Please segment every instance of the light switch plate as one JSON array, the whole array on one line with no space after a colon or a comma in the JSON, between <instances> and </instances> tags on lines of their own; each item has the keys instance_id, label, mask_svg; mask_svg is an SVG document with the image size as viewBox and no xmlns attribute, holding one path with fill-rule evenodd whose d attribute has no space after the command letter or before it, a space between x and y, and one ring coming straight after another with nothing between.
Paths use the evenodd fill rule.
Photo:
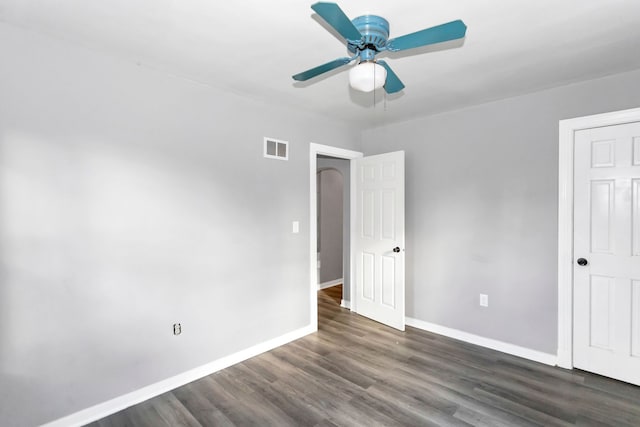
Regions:
<instances>
[{"instance_id":1,"label":"light switch plate","mask_svg":"<svg viewBox=\"0 0 640 427\"><path fill-rule=\"evenodd\" d=\"M292 226L292 232L295 234L299 233L299 221L293 221Z\"/></svg>"},{"instance_id":2,"label":"light switch plate","mask_svg":"<svg viewBox=\"0 0 640 427\"><path fill-rule=\"evenodd\" d=\"M480 294L480 306L484 307L488 307L488 295L486 294Z\"/></svg>"}]
</instances>

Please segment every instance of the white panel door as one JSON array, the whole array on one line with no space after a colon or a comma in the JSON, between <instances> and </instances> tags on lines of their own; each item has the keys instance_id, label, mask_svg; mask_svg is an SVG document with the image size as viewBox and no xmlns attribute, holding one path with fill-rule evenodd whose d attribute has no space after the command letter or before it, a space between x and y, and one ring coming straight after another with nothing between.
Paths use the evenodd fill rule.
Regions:
<instances>
[{"instance_id":1,"label":"white panel door","mask_svg":"<svg viewBox=\"0 0 640 427\"><path fill-rule=\"evenodd\" d=\"M640 385L640 122L583 130L575 132L574 244L574 367L586 370L628 382Z\"/></svg>"},{"instance_id":2,"label":"white panel door","mask_svg":"<svg viewBox=\"0 0 640 427\"><path fill-rule=\"evenodd\" d=\"M404 232L404 152L400 151L353 160L353 174L356 202L353 247L355 290L354 305L353 309L359 314L400 330L405 330L404 277L405 273Z\"/></svg>"}]
</instances>

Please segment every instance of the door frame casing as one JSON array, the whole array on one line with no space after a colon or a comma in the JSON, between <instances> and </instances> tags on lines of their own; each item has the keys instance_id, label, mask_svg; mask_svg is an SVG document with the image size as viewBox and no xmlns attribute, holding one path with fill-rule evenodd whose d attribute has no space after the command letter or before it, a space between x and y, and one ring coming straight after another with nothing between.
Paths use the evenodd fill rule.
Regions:
<instances>
[{"instance_id":1,"label":"door frame casing","mask_svg":"<svg viewBox=\"0 0 640 427\"><path fill-rule=\"evenodd\" d=\"M363 153L356 151L325 145L310 143L310 224L309 230L310 236L310 321L313 332L317 330L318 313L317 300L318 285L317 274L317 180L316 174L317 170L317 155L325 155L350 161L354 159L363 157ZM350 190L350 224L349 228L350 232L350 241L353 241L354 229L353 230L354 219L355 195L353 190L354 176L353 168L351 166L349 184ZM356 310L353 303L354 287L353 256L352 250L349 257L350 261L350 279L351 311Z\"/></svg>"},{"instance_id":2,"label":"door frame casing","mask_svg":"<svg viewBox=\"0 0 640 427\"><path fill-rule=\"evenodd\" d=\"M567 369L573 369L573 238L574 216L574 146L575 132L586 129L623 124L640 121L640 108L623 110L569 119L559 121L559 175L558 198L558 336L557 365Z\"/></svg>"}]
</instances>

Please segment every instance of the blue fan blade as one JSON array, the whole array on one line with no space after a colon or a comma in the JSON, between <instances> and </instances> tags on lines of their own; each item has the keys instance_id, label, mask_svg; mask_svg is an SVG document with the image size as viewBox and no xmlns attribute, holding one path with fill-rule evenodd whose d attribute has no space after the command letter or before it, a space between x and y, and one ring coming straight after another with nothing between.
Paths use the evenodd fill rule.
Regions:
<instances>
[{"instance_id":1,"label":"blue fan blade","mask_svg":"<svg viewBox=\"0 0 640 427\"><path fill-rule=\"evenodd\" d=\"M466 26L461 20L457 20L448 23L426 29L389 40L387 44L387 50L392 51L399 51L457 39L464 37L466 32Z\"/></svg>"},{"instance_id":2,"label":"blue fan blade","mask_svg":"<svg viewBox=\"0 0 640 427\"><path fill-rule=\"evenodd\" d=\"M383 66L387 70L387 75L384 87L385 91L390 94L398 92L402 90L405 86L395 73L392 70L388 64L384 61L378 60L377 63Z\"/></svg>"},{"instance_id":3,"label":"blue fan blade","mask_svg":"<svg viewBox=\"0 0 640 427\"><path fill-rule=\"evenodd\" d=\"M344 13L337 4L333 3L318 2L310 7L348 41L354 41L358 42L363 38L359 31Z\"/></svg>"},{"instance_id":4,"label":"blue fan blade","mask_svg":"<svg viewBox=\"0 0 640 427\"><path fill-rule=\"evenodd\" d=\"M292 76L294 80L301 81L305 81L319 75L337 68L347 64L356 58L346 58L340 58L322 65L316 67Z\"/></svg>"}]
</instances>

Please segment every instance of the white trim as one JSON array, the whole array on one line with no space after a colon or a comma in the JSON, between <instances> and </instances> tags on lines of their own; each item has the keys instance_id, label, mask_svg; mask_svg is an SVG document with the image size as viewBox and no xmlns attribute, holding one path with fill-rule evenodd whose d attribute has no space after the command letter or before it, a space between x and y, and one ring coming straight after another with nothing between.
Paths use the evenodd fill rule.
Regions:
<instances>
[{"instance_id":1,"label":"white trim","mask_svg":"<svg viewBox=\"0 0 640 427\"><path fill-rule=\"evenodd\" d=\"M573 233L574 145L574 133L579 130L627 123L640 121L640 108L626 110L563 120L559 121L559 160L558 207L558 348L557 352L558 366L569 369L573 368L573 244Z\"/></svg>"},{"instance_id":2,"label":"white trim","mask_svg":"<svg viewBox=\"0 0 640 427\"><path fill-rule=\"evenodd\" d=\"M339 278L334 280L325 282L318 284L318 290L326 289L338 285L343 284L344 279L343 278Z\"/></svg>"},{"instance_id":3,"label":"white trim","mask_svg":"<svg viewBox=\"0 0 640 427\"><path fill-rule=\"evenodd\" d=\"M338 158L351 160L357 158L363 157L363 153L331 146L323 145L314 143L310 143L310 210L309 212L310 252L310 321L312 326L317 330L318 309L317 304L318 276L317 265L317 184L316 178L317 166L317 155L326 155ZM354 192L351 191L350 228L352 241L354 233L353 229L354 217L354 209L355 203ZM353 254L350 255L350 286L351 292L354 292L353 267ZM352 190L354 185L353 174L353 168L351 168L351 173L350 186Z\"/></svg>"},{"instance_id":4,"label":"white trim","mask_svg":"<svg viewBox=\"0 0 640 427\"><path fill-rule=\"evenodd\" d=\"M499 351L505 353L548 365L555 366L558 358L555 355L542 352L492 339L435 324L412 318L406 316L406 324L413 327L469 343Z\"/></svg>"},{"instance_id":5,"label":"white trim","mask_svg":"<svg viewBox=\"0 0 640 427\"><path fill-rule=\"evenodd\" d=\"M342 299L341 302L341 307L348 309L352 308L351 307L350 301Z\"/></svg>"},{"instance_id":6,"label":"white trim","mask_svg":"<svg viewBox=\"0 0 640 427\"><path fill-rule=\"evenodd\" d=\"M115 398L45 424L41 427L61 427L82 426L90 423L144 401L226 368L310 334L315 331L315 327L309 325L225 357L177 375Z\"/></svg>"},{"instance_id":7,"label":"white trim","mask_svg":"<svg viewBox=\"0 0 640 427\"><path fill-rule=\"evenodd\" d=\"M355 185L357 181L355 162L352 159L350 167L350 245L350 255L349 260L350 270L350 296L356 295L356 290L355 267L356 266L355 259L354 243L357 237L356 232L356 215L357 197L355 189ZM357 313L356 297L349 306L350 311Z\"/></svg>"}]
</instances>

